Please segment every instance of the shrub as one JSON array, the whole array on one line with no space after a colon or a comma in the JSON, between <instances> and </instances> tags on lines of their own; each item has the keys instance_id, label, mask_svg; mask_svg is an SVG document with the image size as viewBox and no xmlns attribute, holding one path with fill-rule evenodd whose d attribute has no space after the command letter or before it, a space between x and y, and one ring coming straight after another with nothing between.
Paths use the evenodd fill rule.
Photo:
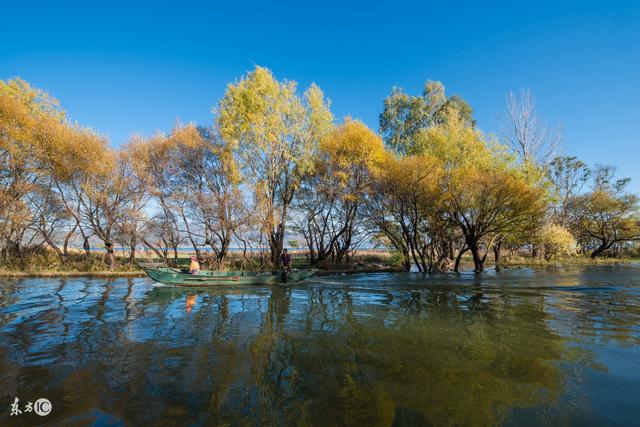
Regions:
<instances>
[{"instance_id":1,"label":"shrub","mask_svg":"<svg viewBox=\"0 0 640 427\"><path fill-rule=\"evenodd\" d=\"M554 224L545 224L540 230L537 237L537 242L543 247L545 260L549 261L553 258L559 256L571 256L576 254L576 241L573 235L568 230L561 226Z\"/></svg>"}]
</instances>

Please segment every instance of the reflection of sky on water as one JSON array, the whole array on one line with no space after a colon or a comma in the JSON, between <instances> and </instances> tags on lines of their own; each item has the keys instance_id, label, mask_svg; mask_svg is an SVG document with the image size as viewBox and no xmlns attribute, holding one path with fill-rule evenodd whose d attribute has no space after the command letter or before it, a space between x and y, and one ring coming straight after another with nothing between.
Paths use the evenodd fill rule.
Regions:
<instances>
[{"instance_id":1,"label":"reflection of sky on water","mask_svg":"<svg viewBox=\"0 0 640 427\"><path fill-rule=\"evenodd\" d=\"M633 396L640 392L640 267L630 265L614 267L579 267L538 270L514 268L477 277L471 274L427 277L416 274L386 274L321 277L295 285L276 287L177 288L158 286L145 279L106 279L90 278L2 280L0 287L0 378L8 385L4 394L46 387L53 396L64 395L73 401L87 394L100 396L99 400L80 408L64 407L63 413L78 420L133 420L137 423L182 419L179 411L194 410L190 423L234 420L238 416L252 424L256 413L277 421L301 412L317 422L318 411L327 412L326 419L341 423L348 412L378 420L429 420L433 422L453 416L436 404L440 398L465 422L465 411L492 411L491 405L504 408L495 421L519 424L533 416L557 418L567 423L614 422L624 424L632 420L638 405ZM504 389L504 395L491 391L484 401L468 394L477 386ZM147 408L129 401L136 396L158 396ZM443 389L441 397L427 391L434 387ZM470 402L467 409L458 406L461 399ZM267 400L274 405L269 411L262 406ZM369 406L378 408L375 417L368 412Z\"/></svg>"}]
</instances>

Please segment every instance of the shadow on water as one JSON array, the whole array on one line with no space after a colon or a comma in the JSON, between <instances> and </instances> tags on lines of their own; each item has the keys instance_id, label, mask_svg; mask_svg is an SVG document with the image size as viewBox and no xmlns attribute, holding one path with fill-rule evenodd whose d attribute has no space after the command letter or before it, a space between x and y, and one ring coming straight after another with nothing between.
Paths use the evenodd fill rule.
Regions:
<instances>
[{"instance_id":1,"label":"shadow on water","mask_svg":"<svg viewBox=\"0 0 640 427\"><path fill-rule=\"evenodd\" d=\"M15 396L25 401L47 396L55 408L46 420L53 423L111 425L193 424L200 425L465 425L555 423L580 424L633 421L638 407L631 396L640 392L636 374L623 373L638 366L640 267L593 267L547 270L513 269L481 275L424 277L416 274L390 274L326 277L292 286L243 288L187 289L157 286L144 279L29 279L0 281L0 377L2 382L0 422L30 426L38 417L32 413L9 418L8 409Z\"/></svg>"}]
</instances>

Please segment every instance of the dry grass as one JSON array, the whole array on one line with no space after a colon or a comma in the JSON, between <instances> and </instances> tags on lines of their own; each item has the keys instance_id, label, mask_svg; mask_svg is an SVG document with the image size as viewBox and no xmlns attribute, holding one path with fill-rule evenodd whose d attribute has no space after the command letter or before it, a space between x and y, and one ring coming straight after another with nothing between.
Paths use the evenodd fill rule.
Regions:
<instances>
[{"instance_id":1,"label":"dry grass","mask_svg":"<svg viewBox=\"0 0 640 427\"><path fill-rule=\"evenodd\" d=\"M26 248L23 252L23 257L10 257L8 261L0 262L0 276L38 276L109 275L133 275L142 273L136 263L126 259L118 259L118 264L114 269L110 269L106 262L104 255L96 254L87 255L83 253L71 252L64 263L54 252L45 248Z\"/></svg>"}]
</instances>

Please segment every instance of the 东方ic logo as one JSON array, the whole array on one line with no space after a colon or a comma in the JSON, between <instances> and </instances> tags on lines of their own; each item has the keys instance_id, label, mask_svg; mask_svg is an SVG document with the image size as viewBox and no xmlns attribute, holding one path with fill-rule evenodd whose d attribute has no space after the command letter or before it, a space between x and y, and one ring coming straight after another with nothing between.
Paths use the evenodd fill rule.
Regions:
<instances>
[{"instance_id":1,"label":"\u4e1c\u65b9ic logo","mask_svg":"<svg viewBox=\"0 0 640 427\"><path fill-rule=\"evenodd\" d=\"M35 402L34 407L34 411L37 415L41 416L45 416L49 414L50 413L52 409L52 405L51 403L48 399L44 398L40 398Z\"/></svg>"}]
</instances>

